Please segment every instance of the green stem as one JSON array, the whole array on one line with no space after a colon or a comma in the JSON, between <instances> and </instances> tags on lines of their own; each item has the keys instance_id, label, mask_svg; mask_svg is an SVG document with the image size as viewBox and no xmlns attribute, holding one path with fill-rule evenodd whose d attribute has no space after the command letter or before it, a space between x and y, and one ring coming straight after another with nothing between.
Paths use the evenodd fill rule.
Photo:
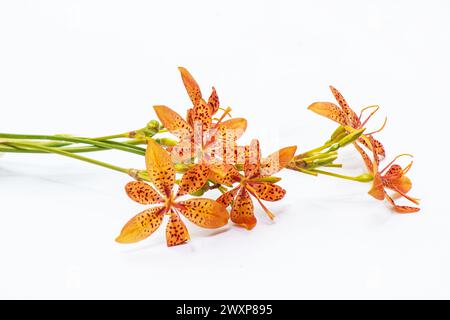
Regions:
<instances>
[{"instance_id":1,"label":"green stem","mask_svg":"<svg viewBox=\"0 0 450 320\"><path fill-rule=\"evenodd\" d=\"M105 140L109 140L119 138L124 138L128 137L128 131L127 133L117 134L110 135L99 137L93 138L92 140L102 141Z\"/></svg>"},{"instance_id":2,"label":"green stem","mask_svg":"<svg viewBox=\"0 0 450 320\"><path fill-rule=\"evenodd\" d=\"M40 154L49 153L46 151L33 149L29 149L16 147L15 142L13 142L9 141L8 143L12 148L0 148L0 152L7 153L27 153ZM103 148L99 148L94 146L95 147L81 147L59 148L54 148L56 149L67 152L74 153L84 153L100 151L104 151L107 150ZM31 144L29 144L35 146L33 147L39 146L41 146L50 147L46 145ZM22 143L24 142L19 142Z\"/></svg>"},{"instance_id":3,"label":"green stem","mask_svg":"<svg viewBox=\"0 0 450 320\"><path fill-rule=\"evenodd\" d=\"M326 171L321 170L317 169L312 169L309 171L314 172L320 174L331 176L348 180L360 182L369 182L373 180L373 176L370 174L366 173L355 177L349 176L344 175Z\"/></svg>"},{"instance_id":4,"label":"green stem","mask_svg":"<svg viewBox=\"0 0 450 320\"><path fill-rule=\"evenodd\" d=\"M67 141L71 142L87 144L96 146L101 148L108 149L116 149L133 153L141 155L145 155L145 149L135 146L130 146L130 145L118 142L111 143L82 138L63 136L41 135L14 134L0 133L0 138L19 139L46 140ZM28 145L32 145L30 142Z\"/></svg>"},{"instance_id":5,"label":"green stem","mask_svg":"<svg viewBox=\"0 0 450 320\"><path fill-rule=\"evenodd\" d=\"M310 150L298 155L295 157L296 159L301 158L307 157L314 154L319 152L331 146L331 143L326 143L324 145Z\"/></svg>"},{"instance_id":6,"label":"green stem","mask_svg":"<svg viewBox=\"0 0 450 320\"><path fill-rule=\"evenodd\" d=\"M31 144L16 142L14 142L13 145L20 146L28 148L32 148L45 151L49 153L53 153L72 158L93 164L116 171L129 174L131 170L117 166L104 162L90 158L85 157L58 149L44 146ZM3 142L3 144L9 145L9 142Z\"/></svg>"}]
</instances>

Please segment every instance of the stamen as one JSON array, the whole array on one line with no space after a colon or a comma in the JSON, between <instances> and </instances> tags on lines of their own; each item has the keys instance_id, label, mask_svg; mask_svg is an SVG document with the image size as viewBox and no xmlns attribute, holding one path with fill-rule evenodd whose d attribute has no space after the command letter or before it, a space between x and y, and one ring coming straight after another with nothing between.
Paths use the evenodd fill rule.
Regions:
<instances>
[{"instance_id":1,"label":"stamen","mask_svg":"<svg viewBox=\"0 0 450 320\"><path fill-rule=\"evenodd\" d=\"M216 124L216 125L220 124L220 123L227 115L231 118L232 117L231 114L232 109L229 107L228 107L225 109L221 107L218 108L223 111L224 111L224 112L220 118L218 120Z\"/></svg>"},{"instance_id":2,"label":"stamen","mask_svg":"<svg viewBox=\"0 0 450 320\"><path fill-rule=\"evenodd\" d=\"M373 115L374 114L379 110L379 106L377 105L372 105L374 106L369 106L362 109L359 116L359 118L360 122L364 111L366 110L375 108L375 110L371 112L371 113L367 118L362 124L361 127L365 127L364 126L367 122Z\"/></svg>"},{"instance_id":3,"label":"stamen","mask_svg":"<svg viewBox=\"0 0 450 320\"><path fill-rule=\"evenodd\" d=\"M365 135L372 135L379 132L383 130L387 122L387 118L386 116L383 124L383 125L377 130L367 134Z\"/></svg>"},{"instance_id":4,"label":"stamen","mask_svg":"<svg viewBox=\"0 0 450 320\"><path fill-rule=\"evenodd\" d=\"M409 154L401 154L397 156L380 172L380 174L384 174L382 173L387 169L398 159L403 156L413 157L413 155Z\"/></svg>"},{"instance_id":5,"label":"stamen","mask_svg":"<svg viewBox=\"0 0 450 320\"><path fill-rule=\"evenodd\" d=\"M259 203L260 205L272 221L275 217L275 215L264 205L260 199L256 194L256 192L250 185L246 184L245 186L247 189Z\"/></svg>"},{"instance_id":6,"label":"stamen","mask_svg":"<svg viewBox=\"0 0 450 320\"><path fill-rule=\"evenodd\" d=\"M403 170L403 175L405 175L410 169L413 163L413 161L411 161Z\"/></svg>"},{"instance_id":7,"label":"stamen","mask_svg":"<svg viewBox=\"0 0 450 320\"><path fill-rule=\"evenodd\" d=\"M398 193L405 198L409 200L417 205L421 204L419 203L419 199L411 197L404 193L400 190L398 188L394 187L393 189Z\"/></svg>"}]
</instances>

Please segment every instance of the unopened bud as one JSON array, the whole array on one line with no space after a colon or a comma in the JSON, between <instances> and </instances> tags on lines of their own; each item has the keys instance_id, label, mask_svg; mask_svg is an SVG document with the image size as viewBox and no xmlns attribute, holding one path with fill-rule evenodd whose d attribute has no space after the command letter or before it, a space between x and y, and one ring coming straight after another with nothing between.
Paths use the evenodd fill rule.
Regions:
<instances>
[{"instance_id":1,"label":"unopened bud","mask_svg":"<svg viewBox=\"0 0 450 320\"><path fill-rule=\"evenodd\" d=\"M159 131L161 127L160 123L156 120L151 120L146 126L146 127L140 130L145 137L152 137L159 132Z\"/></svg>"},{"instance_id":2,"label":"unopened bud","mask_svg":"<svg viewBox=\"0 0 450 320\"><path fill-rule=\"evenodd\" d=\"M373 175L369 173L365 173L363 174L362 174L356 177L358 181L363 182L369 182L373 180Z\"/></svg>"},{"instance_id":3,"label":"unopened bud","mask_svg":"<svg viewBox=\"0 0 450 320\"><path fill-rule=\"evenodd\" d=\"M336 140L338 140L339 137L346 133L346 131L344 127L343 126L339 126L333 133L330 138L330 140L328 142L330 143Z\"/></svg>"},{"instance_id":4,"label":"unopened bud","mask_svg":"<svg viewBox=\"0 0 450 320\"><path fill-rule=\"evenodd\" d=\"M353 131L340 140L339 139L338 145L339 143L340 147L343 147L357 140L362 134L365 130L365 128L364 128L357 130Z\"/></svg>"},{"instance_id":5,"label":"unopened bud","mask_svg":"<svg viewBox=\"0 0 450 320\"><path fill-rule=\"evenodd\" d=\"M310 166L308 167L315 167L327 165L333 163L333 161L337 159L338 156L337 155L333 155L328 157L314 160Z\"/></svg>"},{"instance_id":6,"label":"unopened bud","mask_svg":"<svg viewBox=\"0 0 450 320\"><path fill-rule=\"evenodd\" d=\"M177 141L169 138L159 138L154 140L161 145L171 147L171 146L175 146L179 143Z\"/></svg>"}]
</instances>

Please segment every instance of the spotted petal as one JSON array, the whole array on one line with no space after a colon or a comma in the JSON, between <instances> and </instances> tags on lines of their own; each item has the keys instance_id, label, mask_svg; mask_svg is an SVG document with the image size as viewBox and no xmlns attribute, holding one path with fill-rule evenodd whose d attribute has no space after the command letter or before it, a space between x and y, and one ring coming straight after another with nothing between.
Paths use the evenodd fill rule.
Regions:
<instances>
[{"instance_id":1,"label":"spotted petal","mask_svg":"<svg viewBox=\"0 0 450 320\"><path fill-rule=\"evenodd\" d=\"M233 118L222 122L218 125L217 134L215 140L221 140L224 144L227 142L234 142L241 137L244 133L247 127L247 120L243 118Z\"/></svg>"},{"instance_id":2,"label":"spotted petal","mask_svg":"<svg viewBox=\"0 0 450 320\"><path fill-rule=\"evenodd\" d=\"M261 161L260 176L269 176L274 174L278 172L282 169L287 166L294 156L297 148L296 146L292 146L288 147L285 147L263 159Z\"/></svg>"},{"instance_id":3,"label":"spotted petal","mask_svg":"<svg viewBox=\"0 0 450 320\"><path fill-rule=\"evenodd\" d=\"M169 149L167 149L170 153L172 160L172 162L176 164L185 163L192 163L192 158L195 157L195 154L198 149L198 145L193 143L192 140L188 139L189 140L181 140L177 145L172 147Z\"/></svg>"},{"instance_id":4,"label":"spotted petal","mask_svg":"<svg viewBox=\"0 0 450 320\"><path fill-rule=\"evenodd\" d=\"M179 202L175 204L176 208L187 218L192 222L202 227L207 228L217 228L226 225L228 221L229 216L227 210L226 212L225 206L213 200L204 198L197 198L195 199L191 199L184 201Z\"/></svg>"},{"instance_id":5,"label":"spotted petal","mask_svg":"<svg viewBox=\"0 0 450 320\"><path fill-rule=\"evenodd\" d=\"M385 178L392 179L396 179L401 177L402 175L403 177L403 171L400 165L394 164L389 168L389 169L384 176Z\"/></svg>"},{"instance_id":6,"label":"spotted petal","mask_svg":"<svg viewBox=\"0 0 450 320\"><path fill-rule=\"evenodd\" d=\"M338 123L342 125L347 125L347 122L346 115L343 110L334 104L329 102L315 102L308 107L308 109L318 114Z\"/></svg>"},{"instance_id":7,"label":"spotted petal","mask_svg":"<svg viewBox=\"0 0 450 320\"><path fill-rule=\"evenodd\" d=\"M420 208L408 206L397 205L391 197L387 196L386 197L386 198L390 204L394 207L394 210L398 213L404 214L413 213L420 211Z\"/></svg>"},{"instance_id":8,"label":"spotted petal","mask_svg":"<svg viewBox=\"0 0 450 320\"><path fill-rule=\"evenodd\" d=\"M151 235L161 224L163 219L164 213L166 209L163 207L152 207L154 208L147 209L143 211L131 219L127 223L123 228L120 234L116 239L117 242L122 243L132 243L140 241L145 239Z\"/></svg>"},{"instance_id":9,"label":"spotted petal","mask_svg":"<svg viewBox=\"0 0 450 320\"><path fill-rule=\"evenodd\" d=\"M256 140L252 140L250 145L249 146L245 146L245 152L244 169L245 175L247 178L251 178L255 176L259 176L260 174L261 159L259 141L255 139Z\"/></svg>"},{"instance_id":10,"label":"spotted petal","mask_svg":"<svg viewBox=\"0 0 450 320\"><path fill-rule=\"evenodd\" d=\"M196 81L193 77L189 72L188 70L182 67L178 68L181 74L182 80L186 89L187 92L194 106L198 104L202 97L201 91L199 86Z\"/></svg>"},{"instance_id":11,"label":"spotted petal","mask_svg":"<svg viewBox=\"0 0 450 320\"><path fill-rule=\"evenodd\" d=\"M242 188L236 198L231 210L230 217L233 222L250 230L256 225L257 221L254 215L254 208L251 197L248 193L245 188Z\"/></svg>"},{"instance_id":12,"label":"spotted petal","mask_svg":"<svg viewBox=\"0 0 450 320\"><path fill-rule=\"evenodd\" d=\"M226 207L228 207L234 199L240 189L241 188L237 187L224 193L216 200L217 202L222 204Z\"/></svg>"},{"instance_id":13,"label":"spotted petal","mask_svg":"<svg viewBox=\"0 0 450 320\"><path fill-rule=\"evenodd\" d=\"M237 170L233 165L229 164L210 164L209 167L210 170L209 175L209 179L215 183L223 184L227 186L231 186L239 176L239 172Z\"/></svg>"},{"instance_id":14,"label":"spotted petal","mask_svg":"<svg viewBox=\"0 0 450 320\"><path fill-rule=\"evenodd\" d=\"M203 131L207 130L211 127L212 121L212 111L210 106L202 99L200 99L200 101L195 105L194 106L192 116L193 123L201 123L201 127Z\"/></svg>"},{"instance_id":15,"label":"spotted petal","mask_svg":"<svg viewBox=\"0 0 450 320\"><path fill-rule=\"evenodd\" d=\"M142 181L133 181L126 184L125 189L128 196L133 200L141 204L147 205L148 204L154 204L163 202L164 200L156 190L152 187L146 183Z\"/></svg>"},{"instance_id":16,"label":"spotted petal","mask_svg":"<svg viewBox=\"0 0 450 320\"><path fill-rule=\"evenodd\" d=\"M178 214L172 211L169 221L166 227L166 241L168 247L179 245L184 243L190 240L190 236L186 227L182 220L180 218Z\"/></svg>"},{"instance_id":17,"label":"spotted petal","mask_svg":"<svg viewBox=\"0 0 450 320\"><path fill-rule=\"evenodd\" d=\"M381 159L385 158L386 154L385 149L382 143L379 141L373 138L372 140L373 146L375 149L376 154L377 154L379 159Z\"/></svg>"},{"instance_id":18,"label":"spotted petal","mask_svg":"<svg viewBox=\"0 0 450 320\"><path fill-rule=\"evenodd\" d=\"M158 117L165 128L171 133L177 137L181 139L187 139L193 135L193 130L191 126L177 113L170 108L166 106L163 105L153 106Z\"/></svg>"},{"instance_id":19,"label":"spotted petal","mask_svg":"<svg viewBox=\"0 0 450 320\"><path fill-rule=\"evenodd\" d=\"M367 138L370 142L370 144L368 144L361 136L358 140L360 143L377 155L377 161L384 159L386 154L385 151L384 147L381 142L375 139L370 135L371 136L367 136Z\"/></svg>"},{"instance_id":20,"label":"spotted petal","mask_svg":"<svg viewBox=\"0 0 450 320\"><path fill-rule=\"evenodd\" d=\"M148 142L145 158L148 174L151 181L160 192L164 195L168 197L170 196L173 186L175 182L175 172L173 164L170 156L168 152L161 147L158 143L151 138Z\"/></svg>"},{"instance_id":21,"label":"spotted petal","mask_svg":"<svg viewBox=\"0 0 450 320\"><path fill-rule=\"evenodd\" d=\"M219 98L217 94L216 90L213 86L212 89L212 91L210 96L208 100L208 104L211 108L211 113L214 115L219 109L220 104L219 102Z\"/></svg>"},{"instance_id":22,"label":"spotted petal","mask_svg":"<svg viewBox=\"0 0 450 320\"><path fill-rule=\"evenodd\" d=\"M261 200L272 201L276 201L280 200L285 196L286 192L286 190L279 186L278 185L265 182L263 183L257 183L249 182L249 183L253 189L257 197L261 199Z\"/></svg>"},{"instance_id":23,"label":"spotted petal","mask_svg":"<svg viewBox=\"0 0 450 320\"><path fill-rule=\"evenodd\" d=\"M353 128L357 128L360 124L360 122L359 118L354 111L350 108L348 104L342 95L337 89L330 85L330 89L335 98L344 112L346 116L347 122L346 124L352 126Z\"/></svg>"},{"instance_id":24,"label":"spotted petal","mask_svg":"<svg viewBox=\"0 0 450 320\"><path fill-rule=\"evenodd\" d=\"M203 187L208 180L209 173L209 169L207 165L203 164L198 164L189 169L187 172L185 172L181 180L177 196L186 195L184 194L192 193L198 190Z\"/></svg>"}]
</instances>

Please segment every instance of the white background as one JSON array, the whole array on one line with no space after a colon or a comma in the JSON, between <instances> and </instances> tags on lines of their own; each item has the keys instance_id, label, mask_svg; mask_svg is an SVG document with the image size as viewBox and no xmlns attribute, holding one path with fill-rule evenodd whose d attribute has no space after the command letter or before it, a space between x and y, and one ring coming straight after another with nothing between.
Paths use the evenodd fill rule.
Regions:
<instances>
[{"instance_id":1,"label":"white background","mask_svg":"<svg viewBox=\"0 0 450 320\"><path fill-rule=\"evenodd\" d=\"M303 151L325 141L335 125L305 109L316 100L333 100L327 85L337 86L355 109L377 103L383 108L368 127L376 129L388 115L388 125L379 137L385 144L389 159L402 152L414 153L415 163L410 173L414 186L410 194L422 198L421 212L413 215L397 215L385 204L367 196L368 184L283 172L281 185L289 191L284 201L268 205L277 215L276 223L269 223L261 209L257 208L258 225L250 232L230 225L218 231L202 230L189 224L192 240L189 244L167 249L163 228L138 245L117 245L113 240L127 220L144 208L128 199L123 190L127 176L73 160L51 155L3 155L0 159L0 298L369 298L450 298L450 215L448 193L448 153L450 1L444 1L43 1L0 1L0 132L67 134L94 136L137 129L154 117L153 104L166 104L183 114L189 104L176 67L182 64L192 72L207 95L211 86L216 85L222 104L233 107L235 116L247 117L250 125L242 143L258 136L265 155L282 146L295 144ZM142 157L109 152L94 156L124 166L142 168ZM358 155L350 147L341 158L349 175L364 172Z\"/></svg>"}]
</instances>

